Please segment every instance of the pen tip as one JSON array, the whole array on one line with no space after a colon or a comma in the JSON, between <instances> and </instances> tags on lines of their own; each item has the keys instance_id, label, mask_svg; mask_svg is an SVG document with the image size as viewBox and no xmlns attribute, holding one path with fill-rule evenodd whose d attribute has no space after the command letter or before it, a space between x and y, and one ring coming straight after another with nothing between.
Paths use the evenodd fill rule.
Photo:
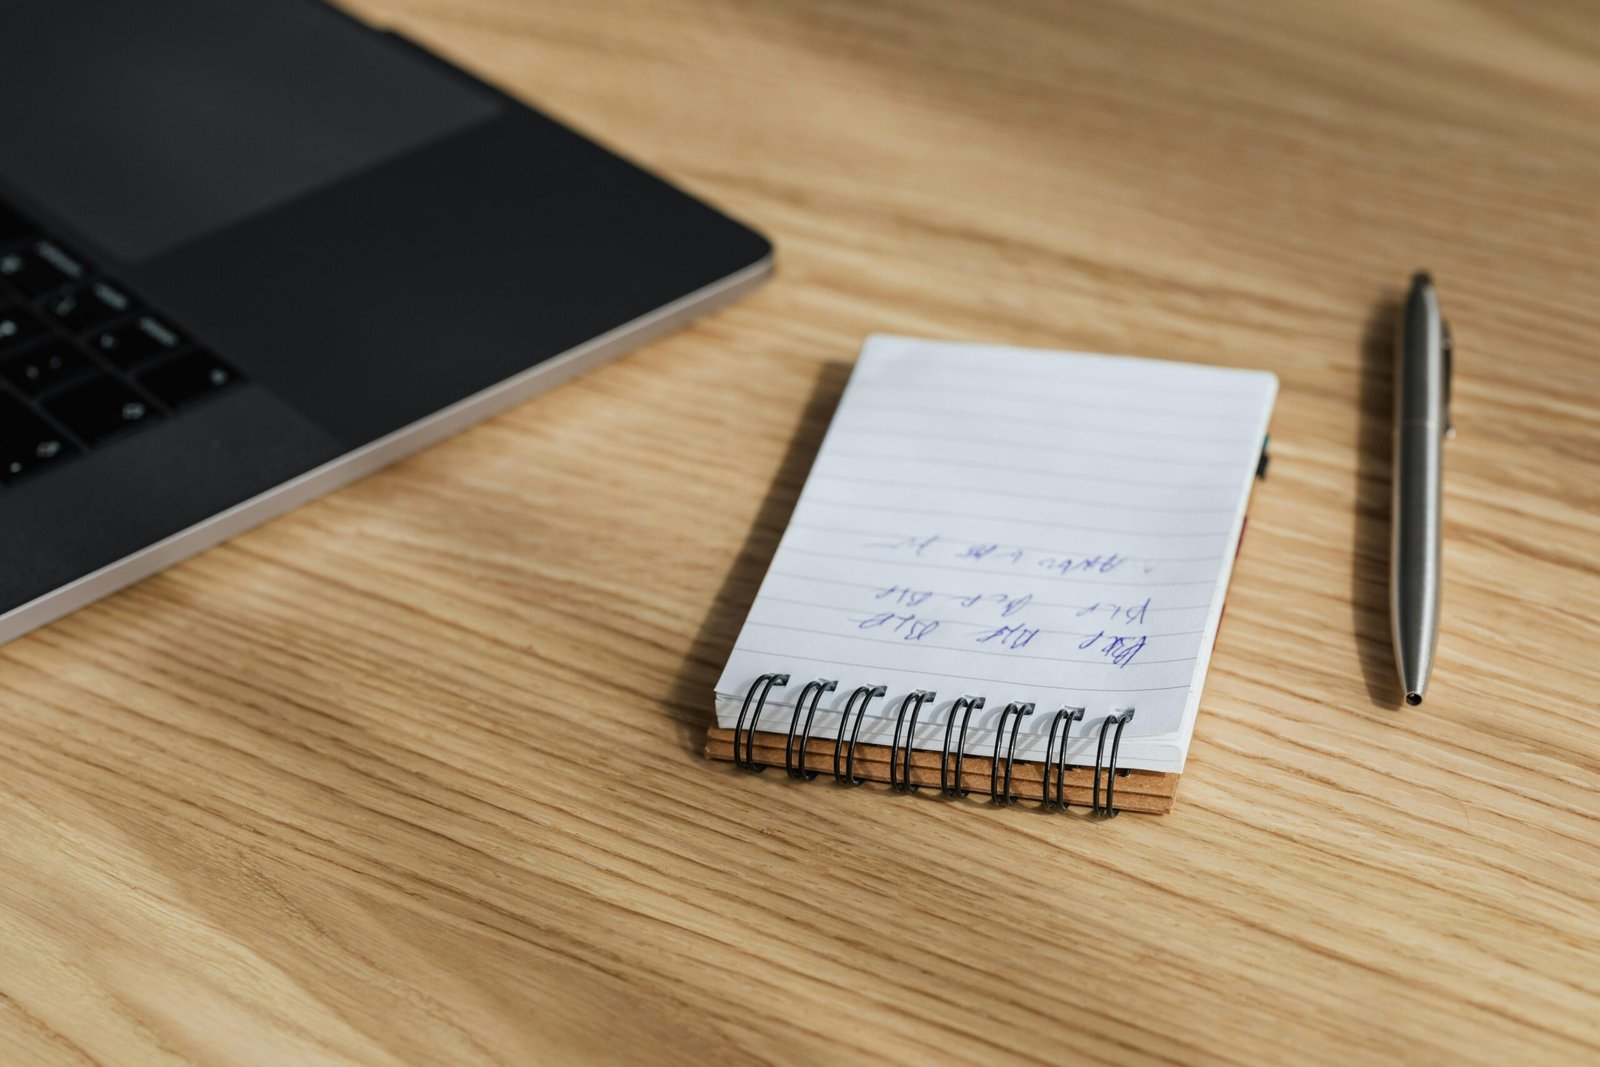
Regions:
<instances>
[{"instance_id":1,"label":"pen tip","mask_svg":"<svg viewBox=\"0 0 1600 1067\"><path fill-rule=\"evenodd\" d=\"M1411 706L1417 706L1421 704L1422 700L1422 694L1417 692L1408 692L1405 697L1406 703Z\"/></svg>"},{"instance_id":2,"label":"pen tip","mask_svg":"<svg viewBox=\"0 0 1600 1067\"><path fill-rule=\"evenodd\" d=\"M1412 282L1412 286L1425 285L1432 286L1432 281L1431 276L1427 270L1418 270L1413 273Z\"/></svg>"}]
</instances>

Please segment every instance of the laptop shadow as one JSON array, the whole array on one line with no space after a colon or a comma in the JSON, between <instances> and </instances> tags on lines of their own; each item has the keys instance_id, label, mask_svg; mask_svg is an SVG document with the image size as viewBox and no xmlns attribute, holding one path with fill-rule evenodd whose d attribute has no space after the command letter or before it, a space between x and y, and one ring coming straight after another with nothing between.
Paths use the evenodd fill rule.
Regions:
<instances>
[{"instance_id":1,"label":"laptop shadow","mask_svg":"<svg viewBox=\"0 0 1600 1067\"><path fill-rule=\"evenodd\" d=\"M667 707L678 726L679 745L687 752L698 757L703 751L708 729L714 720L714 688L786 526L853 367L847 362L831 361L821 365L797 429L753 523L704 620L674 682Z\"/></svg>"}]
</instances>

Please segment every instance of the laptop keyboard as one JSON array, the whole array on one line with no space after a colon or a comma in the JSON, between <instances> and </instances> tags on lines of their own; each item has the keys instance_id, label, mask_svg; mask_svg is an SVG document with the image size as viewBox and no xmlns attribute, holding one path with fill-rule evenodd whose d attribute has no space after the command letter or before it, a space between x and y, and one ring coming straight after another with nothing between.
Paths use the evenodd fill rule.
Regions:
<instances>
[{"instance_id":1,"label":"laptop keyboard","mask_svg":"<svg viewBox=\"0 0 1600 1067\"><path fill-rule=\"evenodd\" d=\"M180 413L243 380L236 370L190 338L184 330L0 200L0 486L61 465L78 455Z\"/></svg>"}]
</instances>

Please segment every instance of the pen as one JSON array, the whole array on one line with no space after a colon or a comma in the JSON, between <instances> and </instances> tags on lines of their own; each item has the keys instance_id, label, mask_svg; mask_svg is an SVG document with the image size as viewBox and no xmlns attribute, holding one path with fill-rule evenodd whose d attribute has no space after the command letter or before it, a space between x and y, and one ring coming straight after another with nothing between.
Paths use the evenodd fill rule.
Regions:
<instances>
[{"instance_id":1,"label":"pen","mask_svg":"<svg viewBox=\"0 0 1600 1067\"><path fill-rule=\"evenodd\" d=\"M1395 659L1407 705L1420 705L1431 674L1438 629L1441 577L1441 507L1443 439L1452 432L1449 410L1452 346L1449 329L1440 312L1436 292L1429 274L1418 271L1413 277L1397 339L1391 561L1391 612Z\"/></svg>"}]
</instances>

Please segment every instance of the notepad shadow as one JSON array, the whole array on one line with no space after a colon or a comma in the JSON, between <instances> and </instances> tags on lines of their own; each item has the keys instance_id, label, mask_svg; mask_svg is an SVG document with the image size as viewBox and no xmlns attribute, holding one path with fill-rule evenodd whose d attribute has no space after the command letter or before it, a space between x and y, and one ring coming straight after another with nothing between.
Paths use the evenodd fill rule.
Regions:
<instances>
[{"instance_id":1,"label":"notepad shadow","mask_svg":"<svg viewBox=\"0 0 1600 1067\"><path fill-rule=\"evenodd\" d=\"M1392 470L1394 339L1401 313L1401 294L1386 291L1375 304L1368 319L1362 346L1359 392L1358 460L1354 490L1355 518L1352 549L1352 627L1366 689L1373 705L1386 711L1400 707L1400 695L1390 633L1388 579Z\"/></svg>"},{"instance_id":2,"label":"notepad shadow","mask_svg":"<svg viewBox=\"0 0 1600 1067\"><path fill-rule=\"evenodd\" d=\"M840 361L822 363L796 430L749 531L697 633L696 638L675 681L669 706L677 723L680 746L696 757L703 752L708 729L714 720L714 686L728 658L791 515L849 377L852 364Z\"/></svg>"}]
</instances>

